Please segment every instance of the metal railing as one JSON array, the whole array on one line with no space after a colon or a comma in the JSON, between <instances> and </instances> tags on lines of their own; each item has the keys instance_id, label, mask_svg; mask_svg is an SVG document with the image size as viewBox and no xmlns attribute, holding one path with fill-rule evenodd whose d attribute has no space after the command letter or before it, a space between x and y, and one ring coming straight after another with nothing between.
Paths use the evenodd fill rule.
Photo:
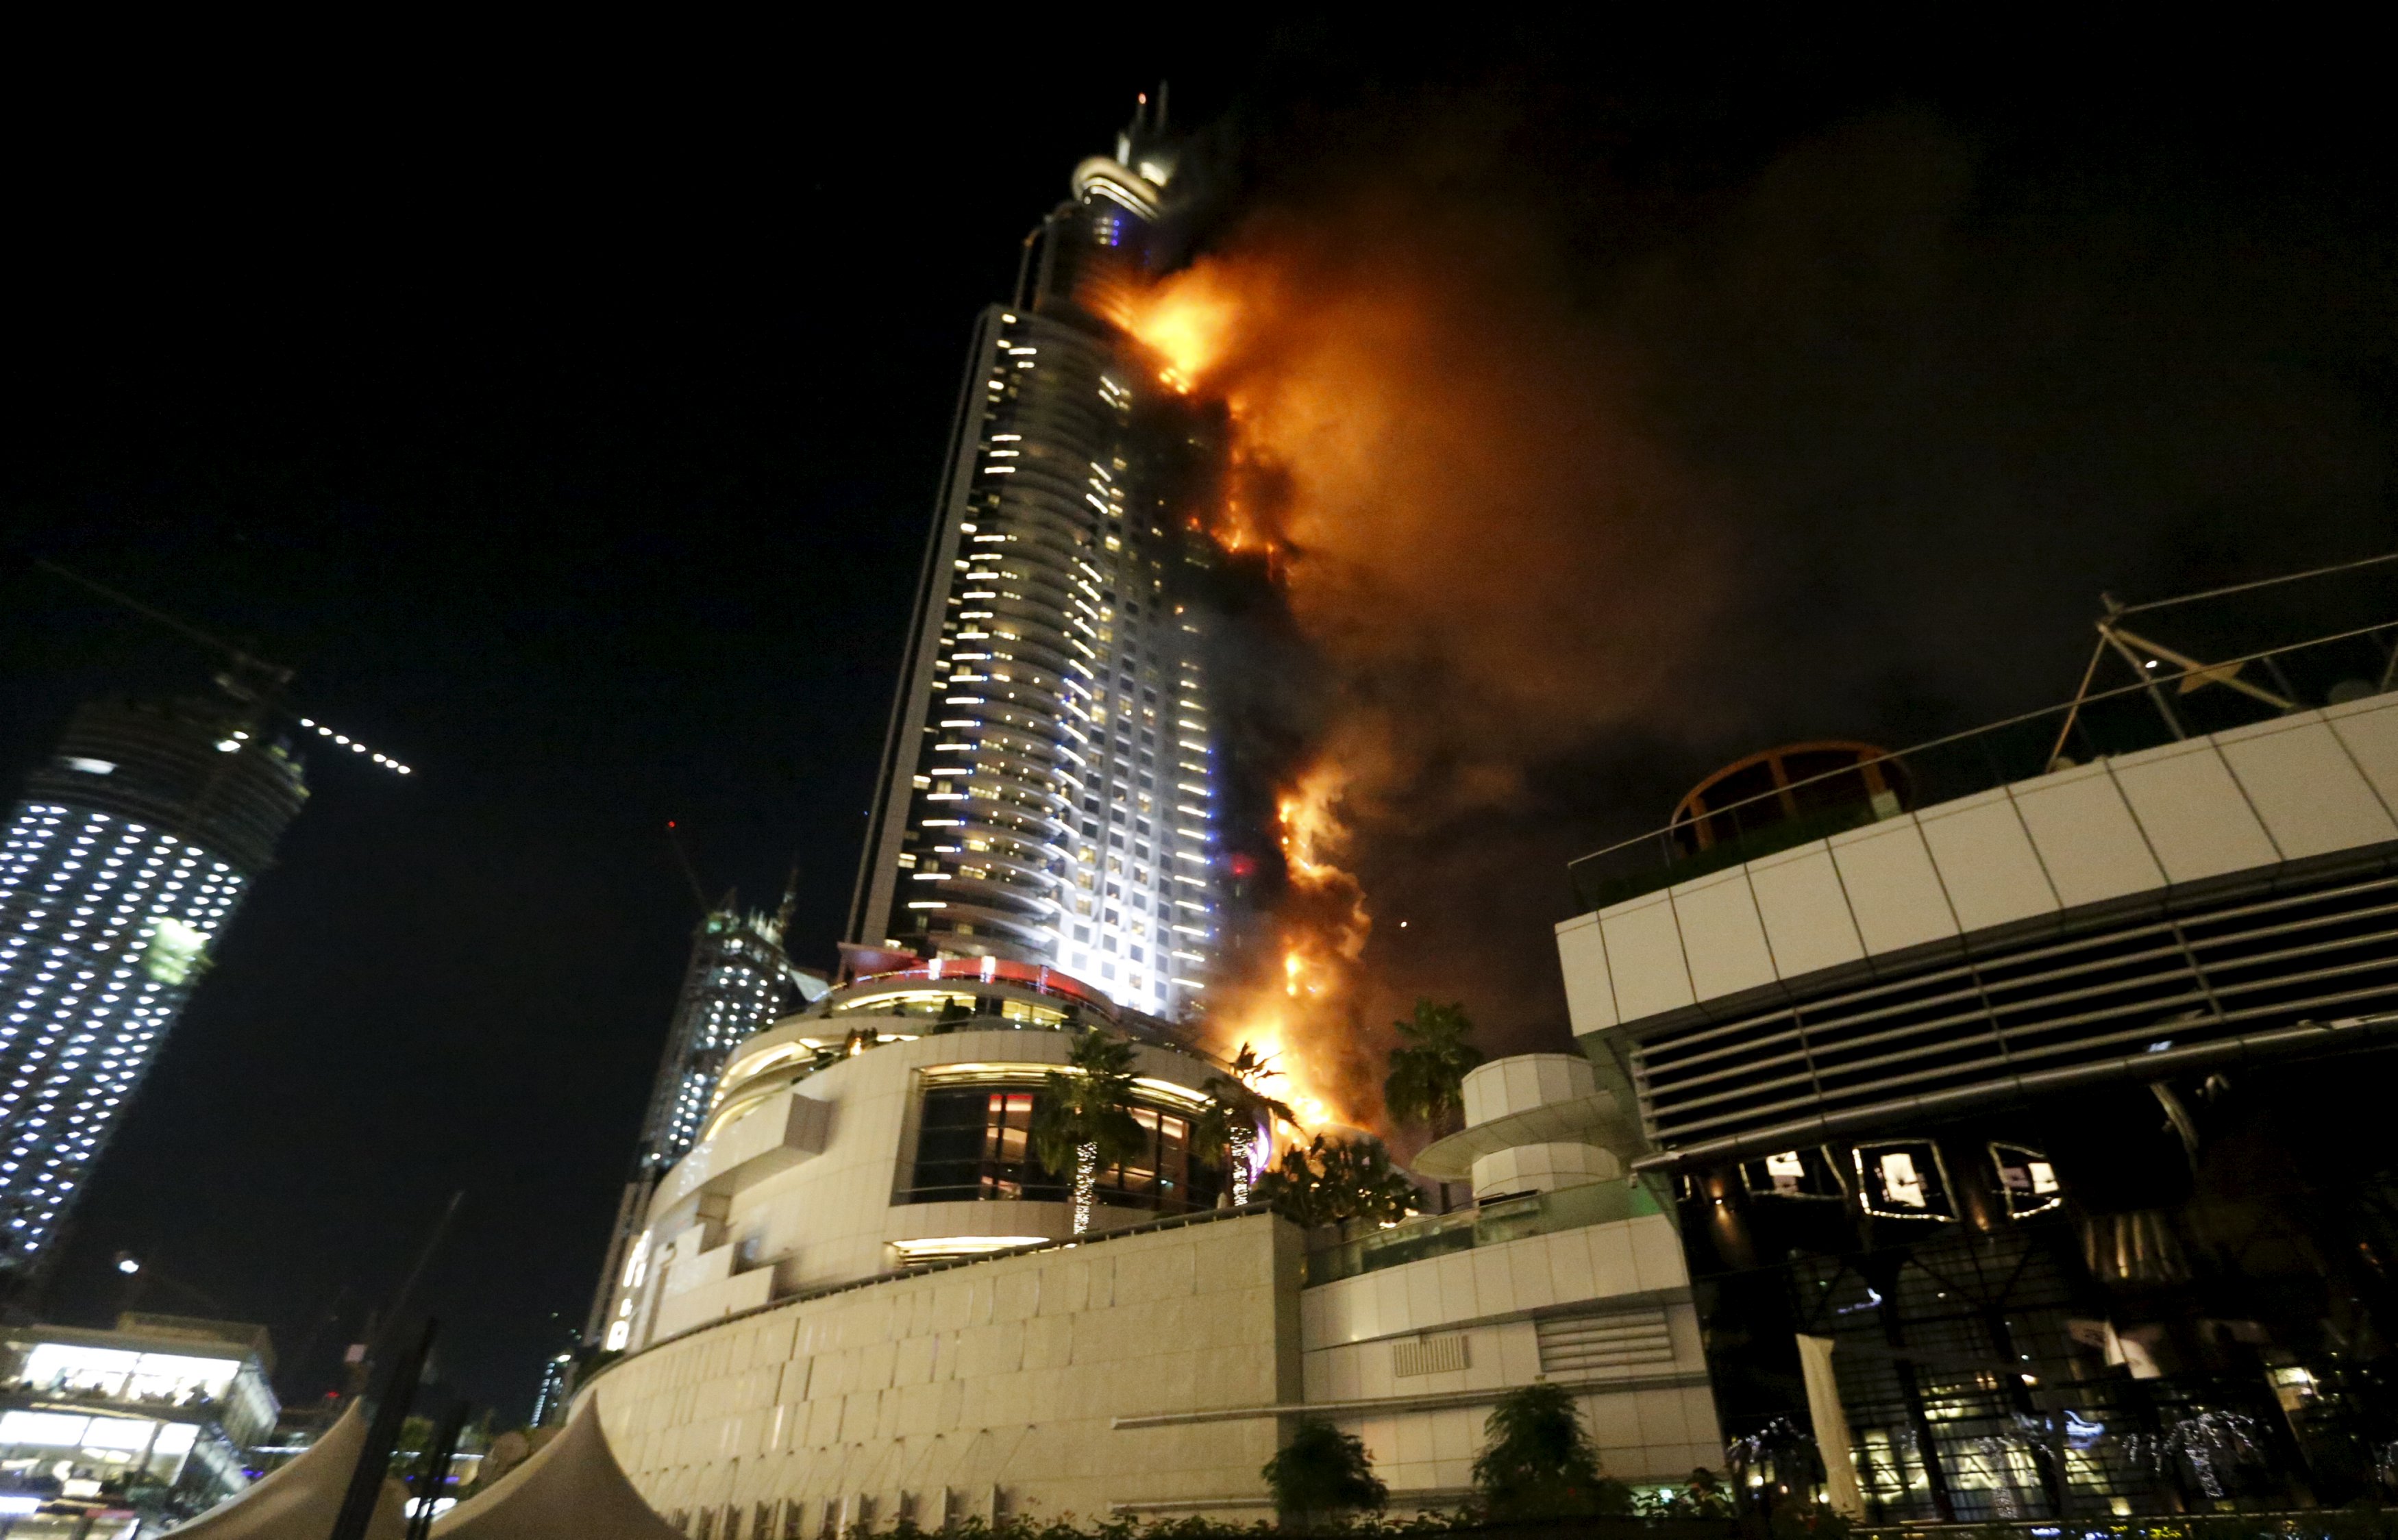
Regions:
<instances>
[{"instance_id":1,"label":"metal railing","mask_svg":"<svg viewBox=\"0 0 2398 1540\"><path fill-rule=\"evenodd\" d=\"M2137 681L2112 690L2085 691L2070 701L1900 750L1873 762L1905 779L1915 809L1950 801L2073 765L2159 746L2388 690L2398 648L2398 619L2207 663L2184 664L2152 658ZM1894 799L1869 800L1853 764L1792 783L1602 849L1569 863L1569 871L1583 912L1602 909L1684 881L1896 815ZM1788 816L1790 800L1831 802L1843 779L1859 783L1855 798ZM1691 849L1702 824L1712 837L1704 849Z\"/></svg>"},{"instance_id":2,"label":"metal railing","mask_svg":"<svg viewBox=\"0 0 2398 1540\"><path fill-rule=\"evenodd\" d=\"M1593 1183L1484 1203L1470 1211L1420 1218L1314 1249L1306 1258L1305 1286L1312 1287L1384 1268L1548 1233L1665 1212L1669 1205L1658 1178L1643 1177Z\"/></svg>"}]
</instances>

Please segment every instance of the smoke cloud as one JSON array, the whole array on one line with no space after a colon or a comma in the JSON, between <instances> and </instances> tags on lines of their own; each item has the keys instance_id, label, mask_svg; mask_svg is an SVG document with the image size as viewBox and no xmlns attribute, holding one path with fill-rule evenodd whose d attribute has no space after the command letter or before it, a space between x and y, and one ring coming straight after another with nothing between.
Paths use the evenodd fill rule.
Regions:
<instances>
[{"instance_id":1,"label":"smoke cloud","mask_svg":"<svg viewBox=\"0 0 2398 1540\"><path fill-rule=\"evenodd\" d=\"M2332 341L2305 300L2333 275L2390 298L2366 246L2327 254L2319 236L2175 247L2193 215L2243 217L2241 187L2183 187L2186 206L2155 195L2155 145L2045 160L1919 109L1756 129L1744 154L1637 173L1638 136L1539 158L1527 120L1484 92L1419 100L1308 127L1332 144L1256 190L1138 322L1184 385L1225 402L1240 454L1219 535L1235 549L1272 545L1292 621L1317 663L1285 780L1318 822L1314 848L1356 879L1371 926L1358 945L1349 899L1296 882L1287 929L1304 955L1292 980L1253 970L1233 1019L1267 1010L1344 1118L1375 1121L1385 1024L1420 994L1466 1002L1492 1052L1567 1046L1550 926L1571 912L1565 862L1660 823L1679 793L1720 760L1795 737L1865 736L1897 745L2069 694L2099 588L2146 596L2380 549L2391 536L2383 493L2391 437L2333 369L2293 367L2293 352ZM2136 218L2108 194L2147 188Z\"/></svg>"},{"instance_id":2,"label":"smoke cloud","mask_svg":"<svg viewBox=\"0 0 2398 1540\"><path fill-rule=\"evenodd\" d=\"M1372 1117L1379 1043L1356 1031L1357 1011L1392 1009L1393 989L1358 991L1367 927L1346 895L1325 904L1326 883L1309 868L1361 860L1368 892L1406 883L1421 856L1389 857L1428 840L1474 839L1473 824L1523 809L1537 767L1626 721L1658 715L1660 690L1721 602L1719 538L1693 476L1640 429L1623 395L1627 372L1603 331L1541 301L1524 275L1543 254L1490 227L1381 184L1336 208L1261 213L1166 285L1138 326L1193 388L1223 399L1234 425L1238 464L1223 516L1228 544L1272 543L1293 621L1317 650L1327 685L1287 812L1299 810L1313 854L1296 850L1284 998L1327 1016L1307 1037L1312 1067L1336 1063L1337 1104L1354 1117ZM1441 896L1423 892L1424 919L1377 905L1394 939L1399 917L1436 937ZM1490 996L1470 967L1436 971L1460 995ZM1533 879L1555 887L1554 859ZM1447 903L1481 902L1470 887Z\"/></svg>"}]
</instances>

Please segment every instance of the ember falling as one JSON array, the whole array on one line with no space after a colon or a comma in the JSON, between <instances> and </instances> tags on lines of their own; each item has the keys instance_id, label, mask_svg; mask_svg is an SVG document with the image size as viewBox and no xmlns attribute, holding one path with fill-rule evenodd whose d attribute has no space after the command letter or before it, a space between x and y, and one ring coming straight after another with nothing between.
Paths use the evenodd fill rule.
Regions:
<instances>
[{"instance_id":1,"label":"ember falling","mask_svg":"<svg viewBox=\"0 0 2398 1540\"><path fill-rule=\"evenodd\" d=\"M1330 699L1310 703L1311 744L1287 770L1276 808L1288 888L1271 919L1277 947L1216 991L1222 1038L1279 1045L1293 1082L1343 1122L1387 1129L1379 1096L1389 1023L1420 994L1466 1000L1483 1021L1519 1004L1524 992L1462 947L1411 958L1376 955L1374 908L1421 916L1489 884L1555 880L1555 872L1504 869L1519 853L1441 832L1521 802L1528 775L1543 760L1645 711L1708 614L1716 586L1694 486L1640 431L1596 328L1536 300L1539 253L1430 212L1388 188L1345 206L1260 214L1145 297L1129 325L1156 354L1169 386L1221 404L1233 434L1229 476L1210 530L1227 551L1265 554L1297 626L1327 668Z\"/></svg>"}]
</instances>

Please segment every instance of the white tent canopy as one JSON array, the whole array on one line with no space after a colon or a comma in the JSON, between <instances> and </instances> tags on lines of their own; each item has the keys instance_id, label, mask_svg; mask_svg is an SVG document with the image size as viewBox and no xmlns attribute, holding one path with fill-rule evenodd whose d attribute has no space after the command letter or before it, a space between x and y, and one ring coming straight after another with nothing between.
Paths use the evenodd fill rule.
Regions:
<instances>
[{"instance_id":1,"label":"white tent canopy","mask_svg":"<svg viewBox=\"0 0 2398 1540\"><path fill-rule=\"evenodd\" d=\"M368 1437L361 1403L355 1402L313 1446L231 1499L172 1532L179 1540L327 1540ZM367 1533L368 1540L403 1540L405 1491L397 1482L386 1480Z\"/></svg>"},{"instance_id":2,"label":"white tent canopy","mask_svg":"<svg viewBox=\"0 0 2398 1540\"><path fill-rule=\"evenodd\" d=\"M621 1469L600 1425L596 1392L584 1396L566 1428L488 1490L463 1503L435 1521L435 1540L683 1540L680 1533L650 1507Z\"/></svg>"}]
</instances>

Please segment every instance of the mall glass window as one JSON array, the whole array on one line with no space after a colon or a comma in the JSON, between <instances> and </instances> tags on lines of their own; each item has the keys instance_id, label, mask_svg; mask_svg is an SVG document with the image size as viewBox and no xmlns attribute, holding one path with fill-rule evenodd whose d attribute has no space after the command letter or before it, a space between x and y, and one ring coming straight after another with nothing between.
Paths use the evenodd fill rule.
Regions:
<instances>
[{"instance_id":1,"label":"mall glass window","mask_svg":"<svg viewBox=\"0 0 2398 1540\"><path fill-rule=\"evenodd\" d=\"M926 1091L909 1201L926 1202L990 1199L1065 1200L1066 1183L1041 1168L1031 1150L1031 1132L1041 1092L1031 1086L934 1089ZM1136 1106L1131 1113L1142 1131L1143 1147L1132 1159L1099 1172L1097 1190L1102 1203L1176 1214L1214 1206L1221 1175L1192 1157L1190 1117L1181 1113Z\"/></svg>"},{"instance_id":2,"label":"mall glass window","mask_svg":"<svg viewBox=\"0 0 2398 1540\"><path fill-rule=\"evenodd\" d=\"M1000 1199L1064 1200L1064 1185L1041 1169L1031 1149L1031 1131L1037 1093L1031 1087L936 1088L926 1092L909 1199L918 1202Z\"/></svg>"},{"instance_id":3,"label":"mall glass window","mask_svg":"<svg viewBox=\"0 0 2398 1540\"><path fill-rule=\"evenodd\" d=\"M1192 1157L1190 1118L1182 1114L1136 1106L1132 1115L1142 1130L1146 1149L1132 1160L1100 1172L1098 1188L1101 1201L1175 1214L1215 1206L1221 1174Z\"/></svg>"}]
</instances>

